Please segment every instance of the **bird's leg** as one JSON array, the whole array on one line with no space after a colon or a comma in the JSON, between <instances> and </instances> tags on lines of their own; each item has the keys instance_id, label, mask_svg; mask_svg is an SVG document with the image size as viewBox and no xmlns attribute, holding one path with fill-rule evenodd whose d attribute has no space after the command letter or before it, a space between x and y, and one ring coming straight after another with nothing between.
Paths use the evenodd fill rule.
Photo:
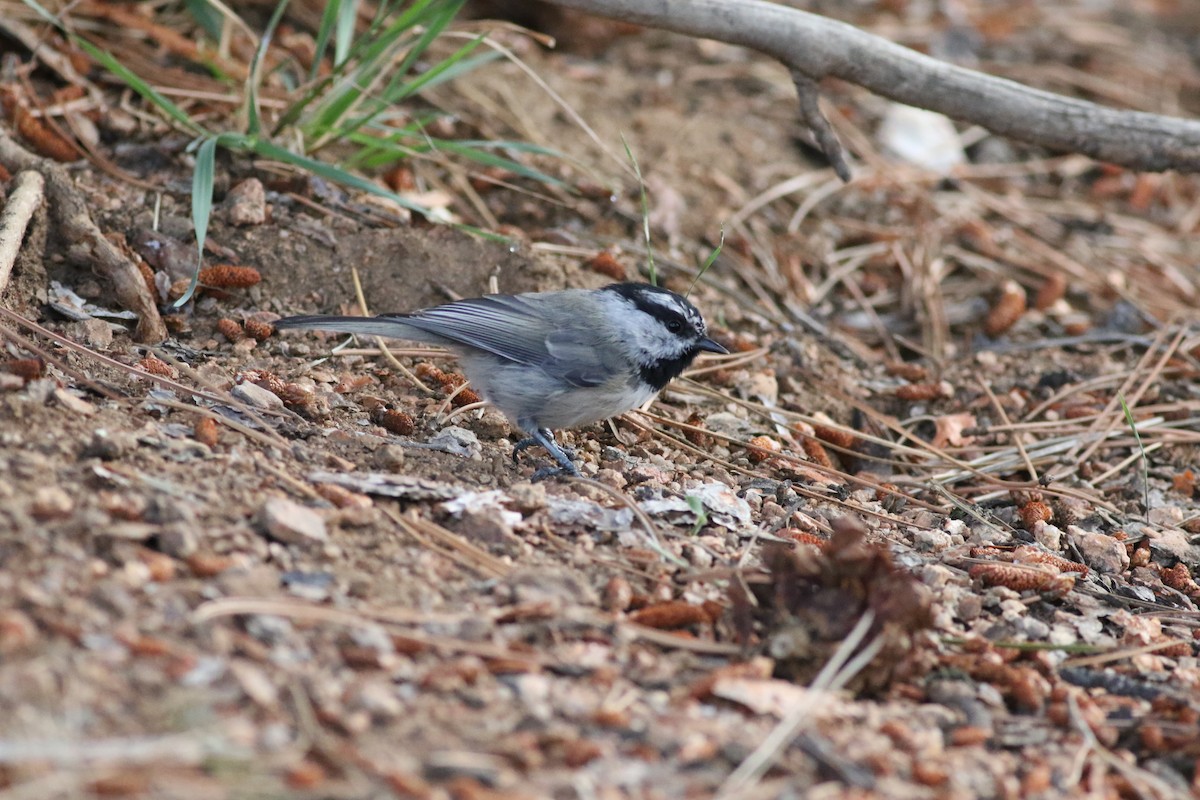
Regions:
<instances>
[{"instance_id":1,"label":"bird's leg","mask_svg":"<svg viewBox=\"0 0 1200 800\"><path fill-rule=\"evenodd\" d=\"M542 446L554 459L559 467L546 467L536 470L532 477L532 481L538 481L550 476L559 475L579 476L579 472L572 460L575 452L568 448L562 448L556 443L553 433L550 429L530 426L531 436L520 441L514 446L513 457L515 462L519 452L535 444Z\"/></svg>"},{"instance_id":2,"label":"bird's leg","mask_svg":"<svg viewBox=\"0 0 1200 800\"><path fill-rule=\"evenodd\" d=\"M573 463L576 457L576 451L574 448L558 444L553 431L548 428L542 428L538 431L567 457L568 461ZM559 460L557 455L555 460ZM553 450L550 454L554 455Z\"/></svg>"},{"instance_id":3,"label":"bird's leg","mask_svg":"<svg viewBox=\"0 0 1200 800\"><path fill-rule=\"evenodd\" d=\"M541 445L559 460L550 447L545 444L543 437L551 442L555 442L553 431L547 428L535 429L540 436L529 436L518 441L513 447L512 457L515 464L518 460L519 453L535 445ZM555 444L556 448L566 455L568 459L573 461L576 455L574 448Z\"/></svg>"}]
</instances>

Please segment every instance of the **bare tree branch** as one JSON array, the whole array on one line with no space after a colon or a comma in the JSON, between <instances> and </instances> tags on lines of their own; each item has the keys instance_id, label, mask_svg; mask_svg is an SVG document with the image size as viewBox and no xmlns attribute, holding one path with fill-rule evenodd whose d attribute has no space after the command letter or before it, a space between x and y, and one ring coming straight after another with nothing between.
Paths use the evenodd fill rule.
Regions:
<instances>
[{"instance_id":1,"label":"bare tree branch","mask_svg":"<svg viewBox=\"0 0 1200 800\"><path fill-rule=\"evenodd\" d=\"M813 82L832 76L860 86L885 97L982 126L998 134L1061 152L1075 152L1134 169L1200 171L1200 122L1141 112L1109 109L939 61L840 22L761 0L548 0L554 4L598 15L748 47L778 59L794 74ZM798 80L802 104L815 105ZM835 165L841 147L825 151ZM802 115L808 123L812 113Z\"/></svg>"},{"instance_id":2,"label":"bare tree branch","mask_svg":"<svg viewBox=\"0 0 1200 800\"><path fill-rule=\"evenodd\" d=\"M44 194L44 179L41 174L31 170L25 170L18 173L13 179L13 189L0 216L0 295L3 294L26 232L27 227L35 212L42 202Z\"/></svg>"},{"instance_id":3,"label":"bare tree branch","mask_svg":"<svg viewBox=\"0 0 1200 800\"><path fill-rule=\"evenodd\" d=\"M838 177L844 182L849 182L853 177L843 149L832 126L821 112L819 102L819 85L803 73L793 69L792 76L798 98L801 118L809 127L818 146L826 156Z\"/></svg>"}]
</instances>

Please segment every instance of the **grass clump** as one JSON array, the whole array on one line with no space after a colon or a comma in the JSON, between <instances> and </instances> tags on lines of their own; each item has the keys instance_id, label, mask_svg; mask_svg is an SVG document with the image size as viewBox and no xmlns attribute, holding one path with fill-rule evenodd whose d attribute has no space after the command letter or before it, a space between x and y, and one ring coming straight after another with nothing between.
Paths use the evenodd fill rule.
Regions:
<instances>
[{"instance_id":1,"label":"grass clump","mask_svg":"<svg viewBox=\"0 0 1200 800\"><path fill-rule=\"evenodd\" d=\"M438 111L415 112L408 106L423 93L500 57L497 51L483 47L487 34L472 36L447 56L434 57L432 46L449 31L465 0L415 0L407 4L383 0L365 23L358 0L332 0L325 4L313 38L314 52L307 67L272 43L288 8L288 0L278 1L258 41L244 81L237 87L242 97L240 113L222 118L223 128L200 120L111 53L92 42L34 0L24 1L42 17L56 25L82 50L128 86L172 124L194 137L188 148L195 158L192 186L193 222L201 258L212 209L217 155L220 150L271 160L365 193L384 198L401 207L437 220L436 211L363 175L358 170L383 168L402 160L442 153L547 183L562 184L556 179L504 156L505 151L557 155L540 147L512 141L452 141L431 136L427 130ZM190 0L185 7L203 30L216 39L232 16L227 6L204 0ZM260 100L268 76L273 87L284 86L286 102L266 113ZM196 280L176 304L187 303L196 287ZM235 21L239 30L250 31L240 19ZM336 159L326 156L336 145Z\"/></svg>"}]
</instances>

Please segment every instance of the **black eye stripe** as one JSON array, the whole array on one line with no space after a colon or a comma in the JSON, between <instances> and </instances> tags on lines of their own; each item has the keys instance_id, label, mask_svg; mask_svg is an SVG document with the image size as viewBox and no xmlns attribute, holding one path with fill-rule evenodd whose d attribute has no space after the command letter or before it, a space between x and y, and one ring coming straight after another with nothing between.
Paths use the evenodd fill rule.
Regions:
<instances>
[{"instance_id":1,"label":"black eye stripe","mask_svg":"<svg viewBox=\"0 0 1200 800\"><path fill-rule=\"evenodd\" d=\"M641 309L656 319L671 333L677 334L687 331L696 331L696 322L675 310L654 304L647 308Z\"/></svg>"},{"instance_id":2,"label":"black eye stripe","mask_svg":"<svg viewBox=\"0 0 1200 800\"><path fill-rule=\"evenodd\" d=\"M631 302L635 307L658 320L672 332L691 330L703 334L704 326L698 311L685 299L672 292L645 284L624 283L609 285L605 290L612 291ZM671 328L673 323L679 328Z\"/></svg>"},{"instance_id":3,"label":"black eye stripe","mask_svg":"<svg viewBox=\"0 0 1200 800\"><path fill-rule=\"evenodd\" d=\"M660 320L666 329L672 333L679 333L689 327L689 323L680 315L672 313L656 315L656 318Z\"/></svg>"}]
</instances>

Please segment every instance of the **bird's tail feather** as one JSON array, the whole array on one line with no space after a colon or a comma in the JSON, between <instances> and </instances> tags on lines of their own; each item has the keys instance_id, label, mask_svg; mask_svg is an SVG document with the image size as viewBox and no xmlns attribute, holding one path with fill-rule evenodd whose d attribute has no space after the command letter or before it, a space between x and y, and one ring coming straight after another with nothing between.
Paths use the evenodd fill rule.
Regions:
<instances>
[{"instance_id":1,"label":"bird's tail feather","mask_svg":"<svg viewBox=\"0 0 1200 800\"><path fill-rule=\"evenodd\" d=\"M312 329L354 334L379 336L438 344L445 343L445 339L429 333L406 323L403 317L366 317L309 315L282 318L273 324L277 329Z\"/></svg>"}]
</instances>

